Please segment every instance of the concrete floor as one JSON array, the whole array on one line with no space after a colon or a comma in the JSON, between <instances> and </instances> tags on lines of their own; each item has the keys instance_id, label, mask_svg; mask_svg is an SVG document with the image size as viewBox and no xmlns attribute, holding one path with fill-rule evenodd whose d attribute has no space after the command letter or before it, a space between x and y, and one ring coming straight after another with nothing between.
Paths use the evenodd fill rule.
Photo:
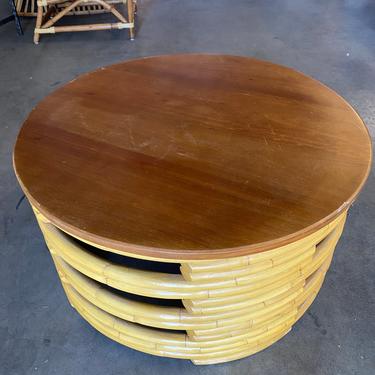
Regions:
<instances>
[{"instance_id":1,"label":"concrete floor","mask_svg":"<svg viewBox=\"0 0 375 375\"><path fill-rule=\"evenodd\" d=\"M161 358L143 354L116 344L95 331L68 305L30 208L23 196L12 171L11 153L19 128L30 110L47 94L80 74L101 66L140 56L185 52L214 52L252 56L293 67L322 81L343 95L358 111L375 136L375 1L371 0L162 0L139 0L139 26L136 41L130 42L125 31L68 34L42 38L40 46L32 45L33 22L24 20L25 36L17 37L12 23L0 28L0 249L0 375L31 374L148 374L240 374L352 374L373 375L375 371L375 176L371 175L362 194L351 210L345 231L337 249L331 270L317 299L306 315L298 322L292 332L272 347L252 357L222 365L196 367L188 361ZM2 2L0 11L5 15L6 2Z\"/></svg>"}]
</instances>

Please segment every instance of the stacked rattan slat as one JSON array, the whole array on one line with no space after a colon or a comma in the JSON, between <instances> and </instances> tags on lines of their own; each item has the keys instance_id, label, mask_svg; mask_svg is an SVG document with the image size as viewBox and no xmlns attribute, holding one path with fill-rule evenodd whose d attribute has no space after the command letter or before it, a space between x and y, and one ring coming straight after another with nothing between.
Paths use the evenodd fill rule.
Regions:
<instances>
[{"instance_id":1,"label":"stacked rattan slat","mask_svg":"<svg viewBox=\"0 0 375 375\"><path fill-rule=\"evenodd\" d=\"M182 261L180 275L138 270L111 262L89 252L70 236L51 224L38 212L37 217L69 300L76 309L88 322L105 335L123 344L148 353L164 356L190 359L197 364L218 363L247 356L265 348L285 335L313 301L321 286L330 264L334 249L343 229L346 212L321 229L305 238L280 248L257 254L225 260L209 261ZM112 292L101 284L133 294L164 299L181 299L185 308L167 307L131 300ZM174 333L173 330L185 330L186 334ZM160 328L166 331L154 330Z\"/></svg>"}]
</instances>

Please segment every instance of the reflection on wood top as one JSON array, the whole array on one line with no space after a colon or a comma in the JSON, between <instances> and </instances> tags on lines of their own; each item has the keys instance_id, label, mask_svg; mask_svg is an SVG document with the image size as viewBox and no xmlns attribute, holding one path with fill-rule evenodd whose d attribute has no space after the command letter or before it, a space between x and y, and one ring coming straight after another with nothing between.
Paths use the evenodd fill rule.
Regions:
<instances>
[{"instance_id":1,"label":"reflection on wood top","mask_svg":"<svg viewBox=\"0 0 375 375\"><path fill-rule=\"evenodd\" d=\"M367 130L358 115L340 96L317 81L288 68L249 58L217 55L173 55L134 60L103 68L80 77L45 98L30 115L19 134L14 153L16 173L29 199L44 215L61 228L85 240L126 252L148 257L176 259L208 259L238 256L266 250L298 239L325 225L349 206L366 180L371 162L371 144Z\"/></svg>"}]
</instances>

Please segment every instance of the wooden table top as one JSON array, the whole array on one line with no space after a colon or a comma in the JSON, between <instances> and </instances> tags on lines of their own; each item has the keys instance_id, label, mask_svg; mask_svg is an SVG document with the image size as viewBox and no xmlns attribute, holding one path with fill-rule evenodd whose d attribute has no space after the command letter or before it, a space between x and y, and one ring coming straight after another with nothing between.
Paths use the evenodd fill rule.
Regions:
<instances>
[{"instance_id":1,"label":"wooden table top","mask_svg":"<svg viewBox=\"0 0 375 375\"><path fill-rule=\"evenodd\" d=\"M45 216L62 229L85 240L139 256L169 259L212 259L238 256L262 251L285 244L303 237L328 223L349 207L366 180L371 162L371 142L366 128L358 115L340 96L319 82L291 69L266 62L242 57L197 54L162 56L129 61L97 70L76 79L47 97L31 112L20 133L14 150L14 163L17 176L28 198Z\"/></svg>"}]
</instances>

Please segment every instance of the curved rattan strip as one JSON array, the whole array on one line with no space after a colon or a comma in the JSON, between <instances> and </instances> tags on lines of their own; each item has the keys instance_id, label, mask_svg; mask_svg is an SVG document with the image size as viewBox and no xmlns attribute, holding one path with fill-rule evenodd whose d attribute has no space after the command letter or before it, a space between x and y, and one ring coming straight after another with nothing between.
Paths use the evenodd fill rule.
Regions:
<instances>
[{"instance_id":1,"label":"curved rattan strip","mask_svg":"<svg viewBox=\"0 0 375 375\"><path fill-rule=\"evenodd\" d=\"M77 261L73 254L67 253L66 251L53 247L53 251L60 255L65 261L86 275L98 281L109 285L121 290L142 295L155 296L161 296L161 291L147 290L146 286L142 286L148 281L141 283L142 276L150 277L150 273L156 280L158 274L154 273L129 269L132 271L127 273L127 269L123 269L123 272L127 279L120 281L111 279L105 276L98 274L90 269L87 265L91 260L87 258L86 263L83 260L77 262ZM128 279L133 275L136 276L139 281L138 286L129 285L129 283L134 281ZM174 298L195 298L194 294L189 295L179 294L175 293ZM208 289L204 289L205 285L204 284L200 286L206 296L208 293ZM99 262L103 262L98 269L102 269L106 267L105 262L100 259ZM163 295L164 298L168 298L172 292L166 291ZM88 258L93 256L90 254L84 254ZM189 283L182 280L179 284ZM143 288L139 293L138 288ZM91 267L95 262L91 262Z\"/></svg>"},{"instance_id":2,"label":"curved rattan strip","mask_svg":"<svg viewBox=\"0 0 375 375\"><path fill-rule=\"evenodd\" d=\"M262 293L251 292L246 294L211 299L191 301L185 301L185 305L190 312L197 314L207 314L214 313L225 310L229 308L236 309L260 303L268 298L276 297L275 295L279 291L287 291L292 287L301 283L310 275L318 269L327 257L331 257L335 247L341 235L344 224L344 219L318 246L314 256L308 264L301 268L298 277L291 278L290 276L284 277L284 283L274 285L274 284L262 289Z\"/></svg>"},{"instance_id":3,"label":"curved rattan strip","mask_svg":"<svg viewBox=\"0 0 375 375\"><path fill-rule=\"evenodd\" d=\"M289 281L295 281L302 276L307 277L318 268L320 264L324 261L324 252L318 251L313 258L301 266L299 265L283 271L275 275L271 278L258 282L255 281L250 284L237 285L235 292L230 288L226 288L214 290L209 290L209 299L202 299L202 304L205 301L215 301L214 303L220 299L224 300L226 297L235 296L242 297L245 293L255 291L260 288L262 288L270 284L279 283L283 280L289 279ZM336 228L334 232L334 236L330 237L330 245L332 246L331 251L333 252L335 246L342 232L345 220L345 216ZM192 303L200 304L198 299L192 300Z\"/></svg>"},{"instance_id":4,"label":"curved rattan strip","mask_svg":"<svg viewBox=\"0 0 375 375\"><path fill-rule=\"evenodd\" d=\"M221 281L233 279L252 278L252 279L256 278L260 275L267 277L267 274L274 273L276 269L280 270L284 268L290 268L291 266L299 263L314 253L314 245L308 244L310 245L294 252L292 257L280 257L279 259L275 259L270 258L261 262L241 268L230 270L224 272L200 274L188 273L182 265L181 270L185 278L190 281L201 282L206 282ZM281 258L281 263L279 260Z\"/></svg>"},{"instance_id":5,"label":"curved rattan strip","mask_svg":"<svg viewBox=\"0 0 375 375\"><path fill-rule=\"evenodd\" d=\"M298 320L314 300L323 282L326 272L329 267L332 257L333 256L327 258L318 270L308 278L306 284L302 293L298 296L294 302L295 309L289 310L294 312L297 316L296 320ZM200 330L196 330L189 332L189 335L197 340L209 340L220 339L231 335L240 334L245 329L253 328L255 326L260 324L267 317L263 316L250 322L235 323L229 326ZM287 307L278 311L280 317L287 313Z\"/></svg>"},{"instance_id":6,"label":"curved rattan strip","mask_svg":"<svg viewBox=\"0 0 375 375\"><path fill-rule=\"evenodd\" d=\"M167 333L169 334L163 334L163 340L168 339L169 343L175 346L180 342L181 343L186 341L182 340L180 336L171 334ZM141 329L139 333L140 338L141 337L146 337L149 339L154 339L155 337L151 335L150 337L150 332ZM274 328L274 326L278 326L280 325L280 321L269 325L267 330L268 332L270 328ZM76 301L71 297L71 293L68 293L76 308L78 309ZM191 343L187 345L192 345L196 347L198 343L189 342ZM228 344L234 340L227 340L227 344ZM242 341L245 337L239 337ZM293 316L288 317L291 318L295 317L295 313ZM160 340L160 337L158 335L157 340ZM217 342L217 344L222 344L222 342ZM215 341L214 343L211 343L211 345L215 345ZM70 292L73 290L69 287ZM97 311L100 311L100 309L96 308ZM177 339L177 343L173 341ZM145 347L141 349L145 351ZM107 314L108 318L111 315ZM76 291L76 296L78 296L78 294ZM110 318L114 319L116 318L112 317ZM290 322L291 325L294 322ZM220 349L222 349L222 346L220 346ZM139 328L137 327L137 332ZM148 334L145 336L146 332ZM156 334L159 335L159 332ZM123 321L120 322L124 323ZM129 345L129 343L126 344ZM285 326L285 321L284 324ZM260 333L262 332L261 330Z\"/></svg>"},{"instance_id":7,"label":"curved rattan strip","mask_svg":"<svg viewBox=\"0 0 375 375\"><path fill-rule=\"evenodd\" d=\"M222 363L239 359L244 358L259 352L267 348L285 336L289 332L291 328L288 329L278 334L276 334L267 340L260 340L256 347L250 347L246 349L240 350L231 354L228 354L224 356L219 356L215 358L210 358L202 360L192 359L192 362L197 365L205 365Z\"/></svg>"},{"instance_id":8,"label":"curved rattan strip","mask_svg":"<svg viewBox=\"0 0 375 375\"><path fill-rule=\"evenodd\" d=\"M176 313L175 320L175 324L174 328L180 329L208 328L212 328L218 326L230 324L237 321L246 321L250 319L253 321L261 316L263 320L259 323L266 323L265 317L273 318L283 306L291 307L288 311L294 310L294 303L289 303L295 300L302 291L302 289L300 289L294 293L289 294L285 296L284 300L278 301L267 307L261 306L264 308L253 311L249 311L245 309L237 314L231 319L227 319L225 315L221 316L213 316L209 317L203 316L190 316L181 314L180 318ZM124 306L137 305L137 303L133 304L123 300L117 305L117 309L115 309L111 306L101 304L97 299L93 298L91 293L91 302L96 305L120 317L128 318L129 314L120 314L118 309L119 305L124 312ZM143 306L139 303L137 307L138 316L135 322L143 323L158 327L161 323L156 323L147 319L147 317L143 320L142 315L148 315L148 309L153 310L148 306ZM159 312L158 316L162 319L164 319L161 313L162 309L157 307L153 307L154 312ZM79 292L82 292L76 283L71 285ZM173 313L168 313L168 319L173 318ZM172 328L173 326L172 322L166 322L162 325L167 325L169 323ZM84 294L84 296L90 300L90 294ZM181 320L180 327L178 320ZM72 281L68 277L67 281ZM210 322L210 318L215 320Z\"/></svg>"},{"instance_id":9,"label":"curved rattan strip","mask_svg":"<svg viewBox=\"0 0 375 375\"><path fill-rule=\"evenodd\" d=\"M243 301L245 299L249 300L251 299L255 300L274 291L276 292L282 288L288 288L294 285L300 281L300 277L301 275L299 270L295 270L290 274L283 274L279 277L273 279L261 285L250 290L245 286L239 286L240 294L232 294L224 293L224 296L216 296L212 295L212 297L207 299L184 300L184 305L188 305L187 308L198 309L201 307L219 307L219 308L227 303L234 303Z\"/></svg>"},{"instance_id":10,"label":"curved rattan strip","mask_svg":"<svg viewBox=\"0 0 375 375\"><path fill-rule=\"evenodd\" d=\"M254 325L250 322L246 322L238 323L223 327L219 327L214 329L200 330L195 330L187 331L189 338L201 345L206 345L206 343L216 343L225 342L229 340L245 337L253 337L263 333L274 327L283 325L290 320L294 321L297 315L296 310L293 310L288 313L275 316L273 320L262 324Z\"/></svg>"},{"instance_id":11,"label":"curved rattan strip","mask_svg":"<svg viewBox=\"0 0 375 375\"><path fill-rule=\"evenodd\" d=\"M131 327L132 336L129 332L130 324L113 317L97 308L81 297L72 288L68 287L68 293L76 308L83 317L98 330L115 340L128 346L153 354L178 358L184 358L200 360L214 360L221 356L233 355L237 353L251 348L256 349L260 343L267 342L277 336L282 332L288 331L292 321L287 322L280 326L270 329L265 333L258 336L243 341L239 341L216 347L203 348L199 347L190 347L183 334L174 343L171 337L166 345L165 338L170 334L164 333L162 338L156 337L156 333L152 333L150 329L140 327ZM139 330L138 334L133 331Z\"/></svg>"},{"instance_id":12,"label":"curved rattan strip","mask_svg":"<svg viewBox=\"0 0 375 375\"><path fill-rule=\"evenodd\" d=\"M275 297L289 290L299 284L303 284L304 280L301 278L299 273L296 273L294 278L289 279L288 277L284 278L279 282L271 283L261 288L239 295L227 296L219 298L214 298L203 300L184 300L183 303L189 312L196 314L208 314L222 311L227 305L234 306L238 306L239 308L247 306L252 306L260 303L267 299Z\"/></svg>"},{"instance_id":13,"label":"curved rattan strip","mask_svg":"<svg viewBox=\"0 0 375 375\"><path fill-rule=\"evenodd\" d=\"M194 283L185 281L181 275L173 275L147 271L141 271L122 266L106 261L101 258L91 254L81 247L70 238L50 224L45 224L41 222L40 224L46 238L47 243L50 247L52 252L56 252L68 263L81 272L94 279L125 291L143 295L162 298L189 299L198 299L211 296L218 289L223 290L227 287L230 294L243 292L238 289L238 285L245 284L251 284L252 288L259 282L277 275L291 269L295 264L298 268L298 263L308 258L313 252L313 250L307 252L291 262L279 265L270 270L266 270L255 275L247 276L219 282Z\"/></svg>"},{"instance_id":14,"label":"curved rattan strip","mask_svg":"<svg viewBox=\"0 0 375 375\"><path fill-rule=\"evenodd\" d=\"M290 303L298 294L295 292L286 296L283 300L275 302L275 303L261 311L257 310L253 311L245 309L243 311L235 312L235 316L230 316L233 314L223 314L209 317L203 316L192 316L185 313L177 314L175 309L171 308L171 312L166 312L167 317L163 317L162 313L163 309L159 307L146 306L136 302L128 301L122 298L120 303L118 299L117 302L116 311L112 302L111 306L105 305L105 309L107 312L110 308L112 313L119 313L119 307L121 312L124 311L128 311L127 317L130 317L130 321L135 321L131 319L133 314L128 313L132 311L129 306L135 307L138 314L137 321L139 324L142 317L144 318L143 323L148 324L152 326L155 322L148 320L146 316L150 314L148 310L153 310L155 314L155 318L159 317L159 318L164 320L164 324L168 326L168 320L170 324L168 328L180 329L209 328L214 328L219 324L218 320L226 320L224 324L230 324L232 320L248 320L275 310L280 306ZM73 280L68 277L67 279L75 289L80 289L79 284L70 282ZM99 306L99 299L91 298L91 302ZM107 303L110 299L110 293L102 290L101 294L107 294ZM90 298L90 294L83 294L85 297ZM168 311L169 308L165 308L164 311ZM91 297L93 293L93 290L91 290ZM126 315L122 315L126 320ZM174 321L170 322L174 316ZM103 308L104 304L99 307ZM298 291L302 292L302 288ZM158 326L157 324L153 326Z\"/></svg>"},{"instance_id":15,"label":"curved rattan strip","mask_svg":"<svg viewBox=\"0 0 375 375\"><path fill-rule=\"evenodd\" d=\"M67 280L77 291L95 305L108 312L123 319L155 327L174 329L184 329L188 330L210 328L216 327L216 320L247 314L254 313L269 305L274 305L281 302L295 292L301 290L302 283L294 287L268 299L266 298L259 304L257 304L251 308L241 309L229 309L219 314L207 315L191 315L184 309L156 306L146 303L131 301L123 297L119 297L107 290L103 289L96 283L74 270L63 261L56 259L57 266Z\"/></svg>"},{"instance_id":16,"label":"curved rattan strip","mask_svg":"<svg viewBox=\"0 0 375 375\"><path fill-rule=\"evenodd\" d=\"M295 317L295 313L280 317L272 322L259 328L255 327L251 332L243 333L235 337L231 337L228 339L217 341L210 341L198 343L193 341L186 341L184 344L189 347L209 347L221 345L220 346L221 349L223 344L227 344L241 340L247 340L253 338L262 334L269 330L281 325L285 325L287 321ZM168 333L163 333L163 340L168 340L169 344L178 345L178 343L173 342L177 337L179 342L182 342L182 339L178 336L174 336ZM145 332L139 332L139 335L136 337L144 337ZM88 298L86 294L83 299L91 302ZM76 296L80 295L79 291L74 291L76 292ZM151 335L151 340L155 340L155 337ZM73 287L69 285L70 291ZM100 312L102 310L98 308ZM93 306L96 304L92 304Z\"/></svg>"},{"instance_id":17,"label":"curved rattan strip","mask_svg":"<svg viewBox=\"0 0 375 375\"><path fill-rule=\"evenodd\" d=\"M111 314L128 321L142 324L153 327L181 330L216 327L215 320L202 319L201 315L197 317L187 314L186 309L160 306L130 300L124 297L121 297L103 288L96 282L81 274L63 261L64 260L56 258L57 266L72 287L94 305Z\"/></svg>"},{"instance_id":18,"label":"curved rattan strip","mask_svg":"<svg viewBox=\"0 0 375 375\"><path fill-rule=\"evenodd\" d=\"M200 323L200 328L217 326L214 322L210 323L208 319L212 318L217 319L223 317L213 316L191 316L181 313L181 309L153 307L148 304L130 301L124 299L113 295L109 291L101 290L92 281L72 269L66 264L62 270L67 281L71 283L74 288L92 302L107 311L126 320L134 321L156 327L174 327L174 329L194 329ZM262 308L272 303L271 307L275 307L275 302L272 298L268 303L266 300ZM243 310L247 317L253 311ZM268 309L264 309L261 312L264 316ZM279 305L283 303L288 301L279 301ZM290 299L289 293L284 296ZM57 267L61 270L61 264Z\"/></svg>"},{"instance_id":19,"label":"curved rattan strip","mask_svg":"<svg viewBox=\"0 0 375 375\"><path fill-rule=\"evenodd\" d=\"M259 253L257 253L246 256L221 260L188 262L187 264L183 264L187 271L194 273L197 273L196 277L200 277L199 273L208 274L219 272L232 271L238 268L241 268L249 266L254 266L259 263L272 259L288 259L294 257L295 253L302 249L302 251L319 242L331 232L346 216L346 212L343 213L327 225L315 232L299 240L278 248Z\"/></svg>"},{"instance_id":20,"label":"curved rattan strip","mask_svg":"<svg viewBox=\"0 0 375 375\"><path fill-rule=\"evenodd\" d=\"M345 214L321 230L314 243L305 242L305 248L295 248L294 252L252 262L245 256L248 265L234 269L232 273L223 269L209 277L199 277L187 282L182 276L135 270L109 262L90 253L54 226L41 220L40 225L52 254L68 298L86 320L104 334L126 345L151 354L189 359L198 364L218 363L246 356L267 346L287 332L295 321L301 317L318 293L332 258L334 249L343 229L345 218ZM101 282L121 290L142 295L166 298L184 298L183 303L189 309L155 306L129 300L101 287ZM185 329L188 335L161 332L132 323L133 322L158 328ZM189 267L183 271L186 278L186 272L193 273ZM165 288L158 291L157 287Z\"/></svg>"},{"instance_id":21,"label":"curved rattan strip","mask_svg":"<svg viewBox=\"0 0 375 375\"><path fill-rule=\"evenodd\" d=\"M137 270L115 264L90 253L76 243L70 238L52 225L39 222L48 245L52 253L56 253L74 268L91 278L103 283L124 291L152 297L172 299L180 299L186 297L194 297L198 298L207 297L207 293L197 286L185 281L181 275L176 275L147 271Z\"/></svg>"}]
</instances>

